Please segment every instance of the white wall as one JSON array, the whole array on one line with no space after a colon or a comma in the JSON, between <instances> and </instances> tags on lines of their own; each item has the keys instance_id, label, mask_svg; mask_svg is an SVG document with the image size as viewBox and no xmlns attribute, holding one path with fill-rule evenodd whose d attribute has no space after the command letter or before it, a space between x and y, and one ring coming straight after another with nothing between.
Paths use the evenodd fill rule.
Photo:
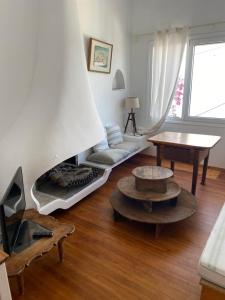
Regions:
<instances>
[{"instance_id":1,"label":"white wall","mask_svg":"<svg viewBox=\"0 0 225 300\"><path fill-rule=\"evenodd\" d=\"M151 33L157 30L174 26L178 26L187 25L191 26L216 22L221 21L225 21L225 0L219 0L212 1L208 0L150 0L133 0L132 19L132 30L133 34L132 41L132 53L131 58L132 62L131 75L131 93L139 96L141 101L141 108L138 114L138 125L144 126L148 126L148 109L146 94L148 86L147 81L148 68L151 67L151 61L148 66L148 57L150 46L153 40L153 35L141 35L147 33ZM221 135L223 139L211 152L209 164L213 166L221 167L225 167L225 156L224 152L225 146L225 127L212 126L205 124L200 126L186 123L176 124L166 123L161 130L187 132L204 134ZM208 31L221 30L225 25L214 27L209 26ZM203 28L199 28L194 30L199 33Z\"/></svg>"},{"instance_id":2,"label":"white wall","mask_svg":"<svg viewBox=\"0 0 225 300\"><path fill-rule=\"evenodd\" d=\"M111 74L104 74L89 72L89 79L94 97L100 117L104 125L115 123L123 124L123 99L129 94L130 80L130 49L131 45L130 38L130 14L131 12L129 0L78 0L78 5L80 18L81 29L83 33L87 57L89 38L92 37L113 44L113 50ZM112 91L112 86L113 78L117 69L121 69L125 78L125 83L126 89L124 90Z\"/></svg>"}]
</instances>

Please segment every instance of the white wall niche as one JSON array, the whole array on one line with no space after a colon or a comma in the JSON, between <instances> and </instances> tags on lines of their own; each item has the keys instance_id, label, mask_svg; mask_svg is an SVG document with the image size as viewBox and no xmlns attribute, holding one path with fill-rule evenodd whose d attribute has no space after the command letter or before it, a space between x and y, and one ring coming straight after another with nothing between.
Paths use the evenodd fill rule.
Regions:
<instances>
[{"instance_id":1,"label":"white wall niche","mask_svg":"<svg viewBox=\"0 0 225 300\"><path fill-rule=\"evenodd\" d=\"M114 76L112 84L112 90L121 90L125 89L125 83L124 76L121 70L119 69L117 69Z\"/></svg>"}]
</instances>

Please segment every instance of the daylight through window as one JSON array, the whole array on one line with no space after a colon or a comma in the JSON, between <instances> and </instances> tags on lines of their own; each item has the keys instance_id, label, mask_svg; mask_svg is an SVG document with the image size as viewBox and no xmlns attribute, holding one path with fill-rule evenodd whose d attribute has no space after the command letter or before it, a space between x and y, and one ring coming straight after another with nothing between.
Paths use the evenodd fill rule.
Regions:
<instances>
[{"instance_id":1,"label":"daylight through window","mask_svg":"<svg viewBox=\"0 0 225 300\"><path fill-rule=\"evenodd\" d=\"M183 113L184 118L195 119L225 119L225 91L224 87L225 69L225 42L219 42L215 43L211 43L198 45L193 45L192 53L192 57L188 62L192 62L192 66L186 66L186 55L184 55L183 61L181 67L175 92L169 115L170 118L181 118ZM185 74L185 67L187 67L189 74L186 73L190 79L186 81ZM185 85L188 85L187 92L184 96L185 90ZM186 100L189 105L183 105Z\"/></svg>"}]
</instances>

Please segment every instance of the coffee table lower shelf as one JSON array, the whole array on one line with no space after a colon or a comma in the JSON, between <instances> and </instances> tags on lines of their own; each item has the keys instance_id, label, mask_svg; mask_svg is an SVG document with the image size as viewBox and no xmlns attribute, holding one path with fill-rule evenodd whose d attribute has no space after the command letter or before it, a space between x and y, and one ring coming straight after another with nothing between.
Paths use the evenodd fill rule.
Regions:
<instances>
[{"instance_id":1,"label":"coffee table lower shelf","mask_svg":"<svg viewBox=\"0 0 225 300\"><path fill-rule=\"evenodd\" d=\"M146 206L143 202L137 201L124 195L118 190L114 191L110 199L110 201L114 211L114 218L116 221L124 217L130 220L151 224L155 224L155 237L157 238L163 225L176 222L181 221L193 215L197 210L197 202L196 197L186 190L182 189L182 190L176 201L176 206L171 205L171 201L165 201L153 203L153 207L152 211L149 211Z\"/></svg>"}]
</instances>

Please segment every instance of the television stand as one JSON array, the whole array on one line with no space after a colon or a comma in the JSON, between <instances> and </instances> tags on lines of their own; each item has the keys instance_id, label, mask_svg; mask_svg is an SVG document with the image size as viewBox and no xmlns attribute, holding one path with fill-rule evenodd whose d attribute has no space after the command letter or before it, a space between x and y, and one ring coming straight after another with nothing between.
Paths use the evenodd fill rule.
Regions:
<instances>
[{"instance_id":1,"label":"television stand","mask_svg":"<svg viewBox=\"0 0 225 300\"><path fill-rule=\"evenodd\" d=\"M17 253L13 252L6 262L7 273L9 278L16 276L19 288L21 294L24 294L24 285L23 272L30 264L33 260L49 252L54 246L58 246L58 253L60 262L64 261L63 260L63 242L65 238L74 232L75 228L74 224L67 224L58 222L56 219L50 216L41 215L33 209L25 211L24 215L24 219L31 221L40 225L47 228L53 232L53 237L46 237L39 239L34 243L20 252Z\"/></svg>"}]
</instances>

